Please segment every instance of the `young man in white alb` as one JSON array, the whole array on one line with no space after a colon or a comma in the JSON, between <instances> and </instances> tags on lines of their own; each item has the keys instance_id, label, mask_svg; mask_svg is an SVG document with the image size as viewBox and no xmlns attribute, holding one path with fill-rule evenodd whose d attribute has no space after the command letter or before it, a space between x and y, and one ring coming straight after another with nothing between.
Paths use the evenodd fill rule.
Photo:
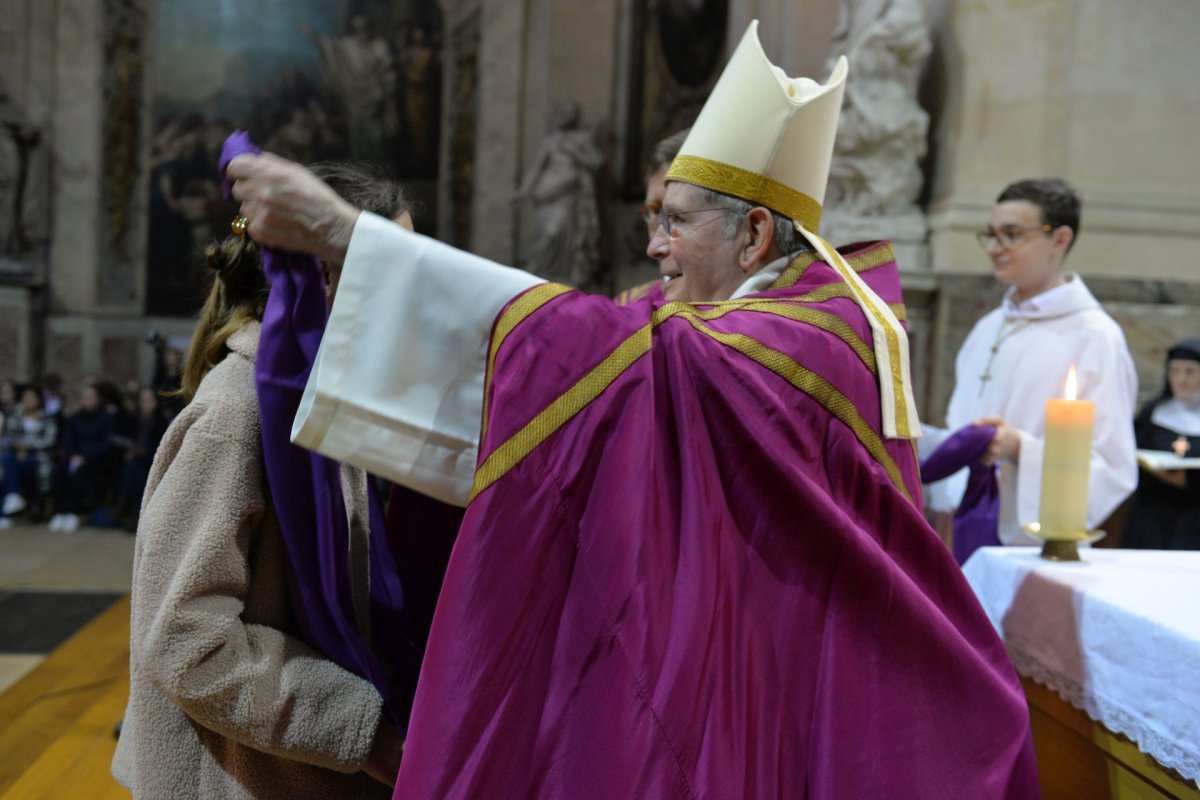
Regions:
<instances>
[{"instance_id":1,"label":"young man in white alb","mask_svg":"<svg viewBox=\"0 0 1200 800\"><path fill-rule=\"evenodd\" d=\"M1060 179L1036 179L1012 183L998 196L987 229L977 235L993 264L997 279L1010 286L1000 306L984 316L971 331L956 358L956 384L946 412L947 430L926 426L921 448L924 456L950 433L975 422L998 427L988 454L998 465L1001 503L998 534L1004 544L1038 544L1021 526L1038 521L1046 399L1062 396L1070 367L1076 368L1079 398L1093 401L1096 406L1090 474L1088 525L1095 528L1134 490L1138 479L1132 422L1137 386L1135 369L1120 327L1101 307L1077 273L1064 271L1064 261L1079 232L1080 200L1072 188ZM932 511L950 511L957 507L966 484L966 470L930 487L927 499Z\"/></svg>"}]
</instances>

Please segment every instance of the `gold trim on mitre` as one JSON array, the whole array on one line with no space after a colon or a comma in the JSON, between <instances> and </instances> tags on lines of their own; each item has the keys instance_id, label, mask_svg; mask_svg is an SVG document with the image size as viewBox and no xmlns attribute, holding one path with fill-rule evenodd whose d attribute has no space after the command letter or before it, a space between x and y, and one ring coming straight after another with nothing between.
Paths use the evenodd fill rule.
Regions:
<instances>
[{"instance_id":1,"label":"gold trim on mitre","mask_svg":"<svg viewBox=\"0 0 1200 800\"><path fill-rule=\"evenodd\" d=\"M676 180L708 188L724 194L735 196L767 207L801 223L806 228L817 230L823 207L817 200L770 178L730 165L693 155L680 155L674 159L667 177L672 180Z\"/></svg>"}]
</instances>

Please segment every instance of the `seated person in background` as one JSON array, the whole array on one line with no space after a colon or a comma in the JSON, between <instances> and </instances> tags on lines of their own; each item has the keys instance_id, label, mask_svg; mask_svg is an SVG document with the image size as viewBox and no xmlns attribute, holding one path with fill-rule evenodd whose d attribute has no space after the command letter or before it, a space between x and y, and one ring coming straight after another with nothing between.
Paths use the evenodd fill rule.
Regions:
<instances>
[{"instance_id":1,"label":"seated person in background","mask_svg":"<svg viewBox=\"0 0 1200 800\"><path fill-rule=\"evenodd\" d=\"M42 394L45 413L53 418L57 429L57 437L51 455L56 455L59 451L65 425L65 399L63 393L63 386L61 377L56 373L46 373L42 381Z\"/></svg>"},{"instance_id":2,"label":"seated person in background","mask_svg":"<svg viewBox=\"0 0 1200 800\"><path fill-rule=\"evenodd\" d=\"M55 513L49 524L50 529L70 533L79 527L81 514L87 504L101 502L106 487L110 485L109 460L114 423L113 415L101 404L101 396L95 384L85 384L81 392L79 410L67 417L62 443L63 462L59 464L54 483Z\"/></svg>"},{"instance_id":3,"label":"seated person in background","mask_svg":"<svg viewBox=\"0 0 1200 800\"><path fill-rule=\"evenodd\" d=\"M89 376L84 382L94 386L99 394L101 406L113 416L115 422L119 418L126 406L126 394L116 382L107 377Z\"/></svg>"},{"instance_id":4,"label":"seated person in background","mask_svg":"<svg viewBox=\"0 0 1200 800\"><path fill-rule=\"evenodd\" d=\"M182 374L183 355L179 349L169 346L163 338L157 334L151 334L156 356L152 386L159 395L162 409L168 421L172 420L182 408L183 404L180 393Z\"/></svg>"},{"instance_id":5,"label":"seated person in background","mask_svg":"<svg viewBox=\"0 0 1200 800\"><path fill-rule=\"evenodd\" d=\"M160 406L156 392L151 387L141 387L136 394L137 404L135 416L124 421L124 430L114 438L114 443L123 456L116 496L115 516L127 530L135 530L143 493L153 459L168 424Z\"/></svg>"},{"instance_id":6,"label":"seated person in background","mask_svg":"<svg viewBox=\"0 0 1200 800\"><path fill-rule=\"evenodd\" d=\"M61 432L62 415L64 410L64 399L62 391L62 380L57 373L49 373L44 376L42 388L45 412L54 417L60 423L59 427Z\"/></svg>"},{"instance_id":7,"label":"seated person in background","mask_svg":"<svg viewBox=\"0 0 1200 800\"><path fill-rule=\"evenodd\" d=\"M9 517L23 510L27 504L26 491L31 490L39 496L48 495L53 462L53 450L57 434L57 427L53 417L45 413L41 392L36 386L26 386L21 392L20 407L4 420L4 435L9 444L3 455L3 516L0 520L0 529L11 525Z\"/></svg>"},{"instance_id":8,"label":"seated person in background","mask_svg":"<svg viewBox=\"0 0 1200 800\"><path fill-rule=\"evenodd\" d=\"M1147 549L1200 549L1200 470L1156 470L1142 464L1139 482L1120 542L1123 547ZM1138 448L1172 452L1183 457L1200 457L1200 339L1187 339L1171 347L1167 354L1165 385L1160 395L1146 404L1136 419L1134 427Z\"/></svg>"}]
</instances>

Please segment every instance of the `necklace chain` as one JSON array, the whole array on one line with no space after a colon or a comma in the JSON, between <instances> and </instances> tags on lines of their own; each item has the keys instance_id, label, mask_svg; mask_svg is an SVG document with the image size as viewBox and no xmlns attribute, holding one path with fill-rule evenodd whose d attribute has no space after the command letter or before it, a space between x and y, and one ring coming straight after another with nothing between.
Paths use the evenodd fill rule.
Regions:
<instances>
[{"instance_id":1,"label":"necklace chain","mask_svg":"<svg viewBox=\"0 0 1200 800\"><path fill-rule=\"evenodd\" d=\"M988 359L983 372L979 378L979 396L982 397L988 383L992 378L991 370L998 351L1002 343L1022 328L1027 322L1025 318L1018 319L1012 327L1008 328L1009 318L1005 317L1001 324L989 352Z\"/></svg>"}]
</instances>

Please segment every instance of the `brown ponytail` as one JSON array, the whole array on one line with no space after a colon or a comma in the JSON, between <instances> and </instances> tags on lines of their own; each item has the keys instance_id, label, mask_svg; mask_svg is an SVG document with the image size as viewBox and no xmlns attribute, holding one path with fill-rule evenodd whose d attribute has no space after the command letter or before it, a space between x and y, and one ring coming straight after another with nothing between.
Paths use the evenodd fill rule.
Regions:
<instances>
[{"instance_id":1,"label":"brown ponytail","mask_svg":"<svg viewBox=\"0 0 1200 800\"><path fill-rule=\"evenodd\" d=\"M248 323L262 319L269 288L262 270L258 248L249 238L229 236L225 240L211 244L205 251L206 264L213 272L212 286L205 304L201 310L185 362L179 393L189 403L195 395L203 378L228 352L226 342L231 335Z\"/></svg>"}]
</instances>

